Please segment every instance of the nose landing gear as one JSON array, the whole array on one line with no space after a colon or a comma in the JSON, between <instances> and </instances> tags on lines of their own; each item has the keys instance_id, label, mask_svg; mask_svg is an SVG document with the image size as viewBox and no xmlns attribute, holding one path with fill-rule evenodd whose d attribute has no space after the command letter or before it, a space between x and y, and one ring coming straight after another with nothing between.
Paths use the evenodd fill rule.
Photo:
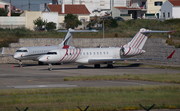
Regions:
<instances>
[{"instance_id":1,"label":"nose landing gear","mask_svg":"<svg viewBox=\"0 0 180 111\"><path fill-rule=\"evenodd\" d=\"M23 61L19 60L19 67L22 68L22 62Z\"/></svg>"},{"instance_id":2,"label":"nose landing gear","mask_svg":"<svg viewBox=\"0 0 180 111\"><path fill-rule=\"evenodd\" d=\"M48 69L50 71L52 71L52 64L49 64Z\"/></svg>"}]
</instances>

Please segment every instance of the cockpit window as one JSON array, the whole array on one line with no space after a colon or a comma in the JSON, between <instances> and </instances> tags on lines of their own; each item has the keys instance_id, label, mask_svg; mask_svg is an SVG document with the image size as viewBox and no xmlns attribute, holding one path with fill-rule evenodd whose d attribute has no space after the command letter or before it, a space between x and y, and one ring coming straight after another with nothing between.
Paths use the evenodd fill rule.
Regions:
<instances>
[{"instance_id":1,"label":"cockpit window","mask_svg":"<svg viewBox=\"0 0 180 111\"><path fill-rule=\"evenodd\" d=\"M29 52L26 50L18 50L15 52Z\"/></svg>"},{"instance_id":2,"label":"cockpit window","mask_svg":"<svg viewBox=\"0 0 180 111\"><path fill-rule=\"evenodd\" d=\"M46 54L51 55L57 55L57 52L49 52Z\"/></svg>"}]
</instances>

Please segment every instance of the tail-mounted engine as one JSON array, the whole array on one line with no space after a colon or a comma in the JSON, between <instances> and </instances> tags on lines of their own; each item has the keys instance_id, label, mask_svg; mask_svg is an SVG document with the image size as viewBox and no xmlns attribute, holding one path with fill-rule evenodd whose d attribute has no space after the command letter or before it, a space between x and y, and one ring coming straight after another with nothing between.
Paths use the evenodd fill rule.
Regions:
<instances>
[{"instance_id":1,"label":"tail-mounted engine","mask_svg":"<svg viewBox=\"0 0 180 111\"><path fill-rule=\"evenodd\" d=\"M139 55L145 53L145 50L140 49L131 47L121 47L120 51L120 55L123 56L132 56Z\"/></svg>"}]
</instances>

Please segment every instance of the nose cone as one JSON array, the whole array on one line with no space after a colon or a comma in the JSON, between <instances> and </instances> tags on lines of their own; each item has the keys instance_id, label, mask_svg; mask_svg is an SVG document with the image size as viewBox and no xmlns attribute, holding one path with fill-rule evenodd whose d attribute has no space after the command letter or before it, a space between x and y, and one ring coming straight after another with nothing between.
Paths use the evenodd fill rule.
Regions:
<instances>
[{"instance_id":1,"label":"nose cone","mask_svg":"<svg viewBox=\"0 0 180 111\"><path fill-rule=\"evenodd\" d=\"M14 57L14 59L20 60L21 58L21 56L20 55L15 53L13 57Z\"/></svg>"},{"instance_id":2,"label":"nose cone","mask_svg":"<svg viewBox=\"0 0 180 111\"><path fill-rule=\"evenodd\" d=\"M37 59L41 62L47 62L47 60L48 60L46 56L41 56Z\"/></svg>"}]
</instances>

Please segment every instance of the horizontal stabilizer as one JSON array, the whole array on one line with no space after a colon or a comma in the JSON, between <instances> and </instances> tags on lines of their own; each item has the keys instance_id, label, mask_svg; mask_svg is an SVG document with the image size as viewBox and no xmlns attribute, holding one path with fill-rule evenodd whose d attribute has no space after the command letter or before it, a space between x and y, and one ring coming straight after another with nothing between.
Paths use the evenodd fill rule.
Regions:
<instances>
[{"instance_id":1,"label":"horizontal stabilizer","mask_svg":"<svg viewBox=\"0 0 180 111\"><path fill-rule=\"evenodd\" d=\"M2 49L1 55L14 56L11 54L4 54L4 46Z\"/></svg>"},{"instance_id":2,"label":"horizontal stabilizer","mask_svg":"<svg viewBox=\"0 0 180 111\"><path fill-rule=\"evenodd\" d=\"M75 32L73 33L78 32L98 32L98 30L74 30L70 28L71 29L65 30L60 30L57 32L68 32L72 33Z\"/></svg>"},{"instance_id":3,"label":"horizontal stabilizer","mask_svg":"<svg viewBox=\"0 0 180 111\"><path fill-rule=\"evenodd\" d=\"M176 31L160 31L151 30L142 32L140 33L172 33Z\"/></svg>"}]
</instances>

